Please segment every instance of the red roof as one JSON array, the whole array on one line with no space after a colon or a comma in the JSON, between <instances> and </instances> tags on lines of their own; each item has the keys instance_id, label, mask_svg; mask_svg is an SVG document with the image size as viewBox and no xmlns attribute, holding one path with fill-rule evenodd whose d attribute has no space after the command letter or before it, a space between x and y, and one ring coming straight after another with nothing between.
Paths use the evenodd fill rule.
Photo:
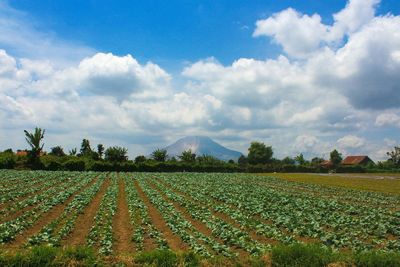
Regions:
<instances>
[{"instance_id":1,"label":"red roof","mask_svg":"<svg viewBox=\"0 0 400 267\"><path fill-rule=\"evenodd\" d=\"M328 167L332 167L333 165L333 163L329 160L324 160L324 161L320 163L320 166Z\"/></svg>"},{"instance_id":2,"label":"red roof","mask_svg":"<svg viewBox=\"0 0 400 267\"><path fill-rule=\"evenodd\" d=\"M357 165L363 163L365 161L371 161L371 159L367 156L347 156L342 162L343 165Z\"/></svg>"}]
</instances>

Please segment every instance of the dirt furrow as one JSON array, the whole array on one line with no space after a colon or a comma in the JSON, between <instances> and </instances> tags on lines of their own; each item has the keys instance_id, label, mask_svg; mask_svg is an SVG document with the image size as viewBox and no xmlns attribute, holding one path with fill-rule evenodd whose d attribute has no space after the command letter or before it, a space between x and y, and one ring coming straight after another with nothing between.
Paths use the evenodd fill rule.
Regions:
<instances>
[{"instance_id":1,"label":"dirt furrow","mask_svg":"<svg viewBox=\"0 0 400 267\"><path fill-rule=\"evenodd\" d=\"M118 204L117 211L114 217L113 226L114 241L113 246L114 246L114 250L117 254L124 253L134 253L134 245L131 239L133 232L133 227L130 221L129 210L126 195L125 187L125 183L123 179L119 178L119 183Z\"/></svg>"},{"instance_id":2,"label":"dirt furrow","mask_svg":"<svg viewBox=\"0 0 400 267\"><path fill-rule=\"evenodd\" d=\"M110 184L110 180L108 177L103 183L100 189L95 196L91 202L84 211L84 213L79 216L76 221L74 230L72 232L62 243L65 246L69 246L84 245L86 242L86 237L88 234L94 221L94 218L99 208L102 199L106 191Z\"/></svg>"},{"instance_id":3,"label":"dirt furrow","mask_svg":"<svg viewBox=\"0 0 400 267\"><path fill-rule=\"evenodd\" d=\"M75 196L79 194L87 188L94 184L97 180L97 177L75 192L65 201L63 203L53 207L46 213L42 214L38 221L19 235L11 242L6 246L13 248L17 248L25 244L28 238L35 235L39 233L44 226L56 219L62 214L64 210L68 205L74 198Z\"/></svg>"},{"instance_id":4,"label":"dirt furrow","mask_svg":"<svg viewBox=\"0 0 400 267\"><path fill-rule=\"evenodd\" d=\"M135 186L138 193L147 207L148 207L149 215L154 225L164 236L167 241L169 246L172 250L177 251L188 250L188 247L178 236L177 237L167 225L159 210L151 203L149 199L140 186L136 180L135 182Z\"/></svg>"}]
</instances>

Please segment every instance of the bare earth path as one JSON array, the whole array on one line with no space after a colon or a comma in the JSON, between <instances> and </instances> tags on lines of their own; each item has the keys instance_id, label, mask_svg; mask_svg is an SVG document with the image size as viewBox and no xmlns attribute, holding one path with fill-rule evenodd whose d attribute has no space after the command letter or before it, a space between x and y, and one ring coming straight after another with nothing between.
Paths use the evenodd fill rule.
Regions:
<instances>
[{"instance_id":1,"label":"bare earth path","mask_svg":"<svg viewBox=\"0 0 400 267\"><path fill-rule=\"evenodd\" d=\"M167 225L159 210L154 207L147 196L139 185L137 181L135 181L135 186L138 193L147 207L149 211L149 215L154 225L159 231L163 233L164 237L167 241L170 248L175 251L184 251L188 250L188 247L178 236L177 237Z\"/></svg>"},{"instance_id":2,"label":"bare earth path","mask_svg":"<svg viewBox=\"0 0 400 267\"><path fill-rule=\"evenodd\" d=\"M103 183L99 191L89 205L84 211L84 213L79 216L77 220L73 231L69 237L63 242L63 245L74 246L78 245L82 245L86 243L86 238L93 224L95 216L99 208L102 199L106 191L110 184L110 180L108 177Z\"/></svg>"},{"instance_id":3,"label":"bare earth path","mask_svg":"<svg viewBox=\"0 0 400 267\"><path fill-rule=\"evenodd\" d=\"M74 198L77 195L92 185L97 181L97 177L75 192L63 203L53 207L49 212L43 214L35 224L27 229L21 234L16 237L14 241L13 241L7 246L11 248L17 248L21 246L26 242L28 238L37 234L41 231L43 227L59 217L67 206Z\"/></svg>"},{"instance_id":4,"label":"bare earth path","mask_svg":"<svg viewBox=\"0 0 400 267\"><path fill-rule=\"evenodd\" d=\"M125 184L123 179L119 178L119 187L118 202L118 206L117 211L114 217L113 226L114 242L113 244L115 253L133 253L135 249L134 250L134 245L131 239L133 232L133 227L130 222L129 210L126 197Z\"/></svg>"}]
</instances>

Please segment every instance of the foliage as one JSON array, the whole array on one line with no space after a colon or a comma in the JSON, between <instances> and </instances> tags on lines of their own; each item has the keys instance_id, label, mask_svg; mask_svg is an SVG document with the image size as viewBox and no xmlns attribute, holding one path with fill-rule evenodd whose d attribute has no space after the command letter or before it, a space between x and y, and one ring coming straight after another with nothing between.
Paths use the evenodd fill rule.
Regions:
<instances>
[{"instance_id":1,"label":"foliage","mask_svg":"<svg viewBox=\"0 0 400 267\"><path fill-rule=\"evenodd\" d=\"M81 159L71 159L67 161L63 164L63 166L66 170L73 171L84 171L85 169L85 161Z\"/></svg>"},{"instance_id":2,"label":"foliage","mask_svg":"<svg viewBox=\"0 0 400 267\"><path fill-rule=\"evenodd\" d=\"M87 139L83 139L81 144L80 155L81 156L87 156L91 155L92 150L90 146L90 141Z\"/></svg>"},{"instance_id":3,"label":"foliage","mask_svg":"<svg viewBox=\"0 0 400 267\"><path fill-rule=\"evenodd\" d=\"M341 153L340 153L335 149L331 152L330 153L330 160L334 166L338 166L342 161L342 157Z\"/></svg>"},{"instance_id":4,"label":"foliage","mask_svg":"<svg viewBox=\"0 0 400 267\"><path fill-rule=\"evenodd\" d=\"M29 162L32 168L36 169L40 169L41 167L41 163L39 158L43 148L44 144L41 144L42 139L44 138L45 130L40 128L36 127L34 133L30 133L26 130L24 130L25 136L25 138L31 149L28 154L28 156Z\"/></svg>"},{"instance_id":5,"label":"foliage","mask_svg":"<svg viewBox=\"0 0 400 267\"><path fill-rule=\"evenodd\" d=\"M238 159L238 164L240 165L244 165L248 163L248 159L243 155L241 155Z\"/></svg>"},{"instance_id":6,"label":"foliage","mask_svg":"<svg viewBox=\"0 0 400 267\"><path fill-rule=\"evenodd\" d=\"M297 156L296 156L294 160L300 165L305 165L306 163L306 161L302 153L300 154Z\"/></svg>"},{"instance_id":7,"label":"foliage","mask_svg":"<svg viewBox=\"0 0 400 267\"><path fill-rule=\"evenodd\" d=\"M10 152L6 151L1 153L0 154L0 169L12 169L15 167L16 161L16 157L13 152Z\"/></svg>"},{"instance_id":8,"label":"foliage","mask_svg":"<svg viewBox=\"0 0 400 267\"><path fill-rule=\"evenodd\" d=\"M262 164L269 163L271 160L273 155L273 151L271 146L266 146L264 143L260 142L252 142L248 150L248 162L251 164Z\"/></svg>"},{"instance_id":9,"label":"foliage","mask_svg":"<svg viewBox=\"0 0 400 267\"><path fill-rule=\"evenodd\" d=\"M105 160L115 162L113 161L122 162L127 161L128 159L127 153L128 151L127 149L122 147L114 146L115 147L110 147L106 149L105 154Z\"/></svg>"},{"instance_id":10,"label":"foliage","mask_svg":"<svg viewBox=\"0 0 400 267\"><path fill-rule=\"evenodd\" d=\"M105 149L103 145L102 144L98 144L97 147L97 152L99 159L102 159L103 157L104 151Z\"/></svg>"},{"instance_id":11,"label":"foliage","mask_svg":"<svg viewBox=\"0 0 400 267\"><path fill-rule=\"evenodd\" d=\"M140 155L136 157L134 161L136 165L137 164L142 163L146 161L146 157L144 155Z\"/></svg>"},{"instance_id":12,"label":"foliage","mask_svg":"<svg viewBox=\"0 0 400 267\"><path fill-rule=\"evenodd\" d=\"M286 157L282 159L281 162L282 163L286 165L295 165L296 161L296 160L290 157Z\"/></svg>"},{"instance_id":13,"label":"foliage","mask_svg":"<svg viewBox=\"0 0 400 267\"><path fill-rule=\"evenodd\" d=\"M328 249L322 247L318 245L308 245L295 244L288 246L277 246L272 249L271 257L272 259L272 266L281 267L302 267L306 266L311 267L322 267L326 266L330 263L334 262L336 258L332 251Z\"/></svg>"},{"instance_id":14,"label":"foliage","mask_svg":"<svg viewBox=\"0 0 400 267\"><path fill-rule=\"evenodd\" d=\"M78 149L74 148L70 150L69 151L69 155L72 156L76 156L77 152L77 150Z\"/></svg>"},{"instance_id":15,"label":"foliage","mask_svg":"<svg viewBox=\"0 0 400 267\"><path fill-rule=\"evenodd\" d=\"M176 254L169 250L157 250L148 252L144 252L136 256L135 261L135 262L143 264L154 264L155 266L164 267L172 267L177 266L178 260Z\"/></svg>"},{"instance_id":16,"label":"foliage","mask_svg":"<svg viewBox=\"0 0 400 267\"><path fill-rule=\"evenodd\" d=\"M165 149L156 149L156 150L152 152L151 156L153 160L160 162L164 162L166 161L168 156L167 154L167 150Z\"/></svg>"},{"instance_id":17,"label":"foliage","mask_svg":"<svg viewBox=\"0 0 400 267\"><path fill-rule=\"evenodd\" d=\"M356 254L355 259L355 264L356 266L367 267L379 267L383 266L388 267L396 267L400 266L400 255L399 253L380 251L370 251L368 252L363 252Z\"/></svg>"},{"instance_id":18,"label":"foliage","mask_svg":"<svg viewBox=\"0 0 400 267\"><path fill-rule=\"evenodd\" d=\"M395 166L400 167L400 147L395 147L393 151L389 152L387 152L387 154L390 158L389 157L389 161L393 163Z\"/></svg>"},{"instance_id":19,"label":"foliage","mask_svg":"<svg viewBox=\"0 0 400 267\"><path fill-rule=\"evenodd\" d=\"M189 148L189 150L184 151L178 156L180 160L184 162L189 163L195 162L196 158L196 154L192 153L192 152Z\"/></svg>"},{"instance_id":20,"label":"foliage","mask_svg":"<svg viewBox=\"0 0 400 267\"><path fill-rule=\"evenodd\" d=\"M60 146L55 146L57 147L52 147L50 152L49 155L52 155L60 157L65 156L65 154L63 148Z\"/></svg>"}]
</instances>

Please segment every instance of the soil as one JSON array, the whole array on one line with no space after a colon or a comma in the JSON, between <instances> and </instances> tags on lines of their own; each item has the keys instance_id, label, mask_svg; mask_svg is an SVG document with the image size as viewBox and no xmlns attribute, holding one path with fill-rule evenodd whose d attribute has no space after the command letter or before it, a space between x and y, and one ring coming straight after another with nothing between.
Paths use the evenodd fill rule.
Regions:
<instances>
[{"instance_id":1,"label":"soil","mask_svg":"<svg viewBox=\"0 0 400 267\"><path fill-rule=\"evenodd\" d=\"M145 194L140 186L136 180L135 182L135 186L138 193L147 207L148 207L149 215L154 226L162 233L168 244L171 249L175 251L184 251L188 250L188 246L177 236L173 233L171 229L168 227L159 210L156 209L150 201L146 194Z\"/></svg>"},{"instance_id":2,"label":"soil","mask_svg":"<svg viewBox=\"0 0 400 267\"><path fill-rule=\"evenodd\" d=\"M125 186L123 179L119 178L119 185L118 204L117 211L114 217L113 226L114 241L113 244L115 253L134 253L134 245L131 239L133 232L133 227L130 221L129 210L126 197Z\"/></svg>"},{"instance_id":3,"label":"soil","mask_svg":"<svg viewBox=\"0 0 400 267\"><path fill-rule=\"evenodd\" d=\"M102 199L106 191L110 184L110 180L108 177L103 183L99 191L95 196L90 204L86 208L83 213L77 219L74 230L72 232L62 243L64 245L71 246L82 245L86 243L86 238L93 224L95 216L99 208Z\"/></svg>"},{"instance_id":4,"label":"soil","mask_svg":"<svg viewBox=\"0 0 400 267\"><path fill-rule=\"evenodd\" d=\"M93 179L93 180L75 192L65 201L63 203L51 208L47 213L42 214L38 221L19 235L17 235L15 239L6 246L12 248L17 248L25 244L28 238L33 236L39 233L42 229L45 226L60 216L68 205L74 198L74 197L95 183L97 179Z\"/></svg>"}]
</instances>

